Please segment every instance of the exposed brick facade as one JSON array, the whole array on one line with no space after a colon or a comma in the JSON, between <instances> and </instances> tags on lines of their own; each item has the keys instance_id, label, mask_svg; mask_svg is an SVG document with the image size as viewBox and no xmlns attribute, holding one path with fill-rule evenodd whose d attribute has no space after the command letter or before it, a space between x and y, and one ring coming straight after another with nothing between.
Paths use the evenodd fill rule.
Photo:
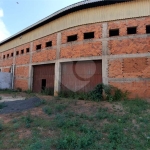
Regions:
<instances>
[{"instance_id":1,"label":"exposed brick facade","mask_svg":"<svg viewBox=\"0 0 150 150\"><path fill-rule=\"evenodd\" d=\"M58 45L57 37L58 33L53 34L31 42L26 44L15 47L0 54L0 67L3 72L10 72L10 68L13 63L15 64L15 88L20 88L26 91L29 87L29 79L31 75L29 70L30 66L37 64L44 64L60 60L67 60L71 58L77 60L81 58L97 58L102 59L102 65L103 63L103 57L107 54L108 69L108 73L106 78L108 78L108 83L117 87L123 90L129 90L131 98L137 96L146 98L150 98L150 54L150 36L146 32L146 25L150 25L150 17L143 17L141 18L137 18L117 21L105 22L107 25L107 33L105 33L106 36L103 40L103 23L99 23L84 25L64 30L59 32L61 34L60 45ZM132 35L127 35L127 27L137 27L137 33ZM109 37L109 29L119 29L119 36ZM84 33L88 32L94 32L94 38L90 39L84 39ZM72 42L67 42L67 36L76 35L77 33L77 40ZM52 47L46 47L46 42L50 42L48 41L52 41ZM41 49L37 50L36 45L41 45ZM105 47L104 46L104 42L108 43ZM13 56L10 55L14 52ZM27 48L30 50L27 52ZM9 57L6 56L9 54Z\"/></svg>"}]
</instances>

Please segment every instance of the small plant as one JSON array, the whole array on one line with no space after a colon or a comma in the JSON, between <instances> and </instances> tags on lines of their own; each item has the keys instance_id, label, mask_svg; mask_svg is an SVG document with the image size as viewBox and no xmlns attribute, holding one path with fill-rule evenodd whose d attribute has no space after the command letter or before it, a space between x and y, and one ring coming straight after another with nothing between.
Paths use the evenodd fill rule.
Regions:
<instances>
[{"instance_id":1,"label":"small plant","mask_svg":"<svg viewBox=\"0 0 150 150\"><path fill-rule=\"evenodd\" d=\"M20 127L20 123L16 122L18 123L14 123L13 126L14 129L18 129Z\"/></svg>"},{"instance_id":2,"label":"small plant","mask_svg":"<svg viewBox=\"0 0 150 150\"><path fill-rule=\"evenodd\" d=\"M66 110L67 105L65 104L57 104L55 107L55 111L58 112L62 112L65 108Z\"/></svg>"},{"instance_id":3,"label":"small plant","mask_svg":"<svg viewBox=\"0 0 150 150\"><path fill-rule=\"evenodd\" d=\"M2 100L2 97L0 95L0 100Z\"/></svg>"},{"instance_id":4,"label":"small plant","mask_svg":"<svg viewBox=\"0 0 150 150\"><path fill-rule=\"evenodd\" d=\"M115 101L119 101L128 99L128 97L129 93L126 91L124 92L117 88L110 85L103 85L103 89L106 95L106 100L111 101L109 102Z\"/></svg>"},{"instance_id":5,"label":"small plant","mask_svg":"<svg viewBox=\"0 0 150 150\"><path fill-rule=\"evenodd\" d=\"M44 95L53 95L54 93L54 89L52 88L46 88L40 92Z\"/></svg>"},{"instance_id":6,"label":"small plant","mask_svg":"<svg viewBox=\"0 0 150 150\"><path fill-rule=\"evenodd\" d=\"M52 110L49 106L45 106L43 109L43 110L47 115L51 115L52 114Z\"/></svg>"},{"instance_id":7,"label":"small plant","mask_svg":"<svg viewBox=\"0 0 150 150\"><path fill-rule=\"evenodd\" d=\"M30 128L31 124L33 121L33 120L30 114L29 114L24 118L25 122L27 128Z\"/></svg>"},{"instance_id":8,"label":"small plant","mask_svg":"<svg viewBox=\"0 0 150 150\"><path fill-rule=\"evenodd\" d=\"M16 91L17 92L22 92L22 89L21 88L17 88Z\"/></svg>"},{"instance_id":9,"label":"small plant","mask_svg":"<svg viewBox=\"0 0 150 150\"><path fill-rule=\"evenodd\" d=\"M4 128L2 121L0 121L0 130L1 132Z\"/></svg>"},{"instance_id":10,"label":"small plant","mask_svg":"<svg viewBox=\"0 0 150 150\"><path fill-rule=\"evenodd\" d=\"M37 107L38 107L47 103L46 102L43 98L42 100L41 100L34 105Z\"/></svg>"},{"instance_id":11,"label":"small plant","mask_svg":"<svg viewBox=\"0 0 150 150\"><path fill-rule=\"evenodd\" d=\"M100 84L96 86L93 91L91 91L89 95L90 95L90 99L94 101L101 101L103 98L102 91L103 93L103 84Z\"/></svg>"},{"instance_id":12,"label":"small plant","mask_svg":"<svg viewBox=\"0 0 150 150\"><path fill-rule=\"evenodd\" d=\"M2 108L7 107L7 105L3 102L4 103L0 103L0 109L4 109Z\"/></svg>"},{"instance_id":13,"label":"small plant","mask_svg":"<svg viewBox=\"0 0 150 150\"><path fill-rule=\"evenodd\" d=\"M32 90L29 89L25 91L25 93L30 94L32 93Z\"/></svg>"}]
</instances>

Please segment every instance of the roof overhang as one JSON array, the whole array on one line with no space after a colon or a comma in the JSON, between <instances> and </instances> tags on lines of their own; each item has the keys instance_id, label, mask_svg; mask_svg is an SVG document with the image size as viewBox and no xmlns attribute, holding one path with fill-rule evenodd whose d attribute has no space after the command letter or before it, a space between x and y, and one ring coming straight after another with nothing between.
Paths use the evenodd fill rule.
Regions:
<instances>
[{"instance_id":1,"label":"roof overhang","mask_svg":"<svg viewBox=\"0 0 150 150\"><path fill-rule=\"evenodd\" d=\"M20 36L37 28L52 21L68 14L73 12L89 8L100 6L110 5L112 4L125 2L129 1L133 1L131 0L108 0L110 1L106 0L86 0L79 2L71 5L60 10L41 20L24 29L10 37L0 42L0 45L2 45Z\"/></svg>"}]
</instances>

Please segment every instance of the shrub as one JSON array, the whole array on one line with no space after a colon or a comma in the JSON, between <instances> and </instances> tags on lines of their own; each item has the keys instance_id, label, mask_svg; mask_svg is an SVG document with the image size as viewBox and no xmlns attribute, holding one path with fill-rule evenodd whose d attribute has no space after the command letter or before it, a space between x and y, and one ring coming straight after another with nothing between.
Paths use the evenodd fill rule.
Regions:
<instances>
[{"instance_id":1,"label":"shrub","mask_svg":"<svg viewBox=\"0 0 150 150\"><path fill-rule=\"evenodd\" d=\"M4 103L0 103L0 109L4 109L2 108L7 107L7 105L3 102Z\"/></svg>"},{"instance_id":2,"label":"shrub","mask_svg":"<svg viewBox=\"0 0 150 150\"><path fill-rule=\"evenodd\" d=\"M43 94L46 95L53 95L54 93L54 89L52 88L46 88L40 92Z\"/></svg>"},{"instance_id":3,"label":"shrub","mask_svg":"<svg viewBox=\"0 0 150 150\"><path fill-rule=\"evenodd\" d=\"M124 100L128 99L128 94L130 94L126 91L124 92L117 88L110 85L103 85L103 89L106 95L106 100L111 101L117 101Z\"/></svg>"},{"instance_id":4,"label":"shrub","mask_svg":"<svg viewBox=\"0 0 150 150\"><path fill-rule=\"evenodd\" d=\"M49 106L45 106L43 109L43 110L47 115L51 115L52 114L52 110Z\"/></svg>"},{"instance_id":5,"label":"shrub","mask_svg":"<svg viewBox=\"0 0 150 150\"><path fill-rule=\"evenodd\" d=\"M59 97L70 98L74 99L87 100L99 101L104 100L104 92L106 96L106 100L111 101L117 101L124 100L128 99L128 94L130 94L126 91L124 92L117 88L110 85L98 84L92 91L87 93L81 92L64 91L63 91L59 93Z\"/></svg>"},{"instance_id":6,"label":"shrub","mask_svg":"<svg viewBox=\"0 0 150 150\"><path fill-rule=\"evenodd\" d=\"M47 103L46 102L43 98L43 100L41 100L34 105L37 107L38 107Z\"/></svg>"},{"instance_id":7,"label":"shrub","mask_svg":"<svg viewBox=\"0 0 150 150\"><path fill-rule=\"evenodd\" d=\"M0 130L1 132L4 128L3 124L0 120Z\"/></svg>"},{"instance_id":8,"label":"shrub","mask_svg":"<svg viewBox=\"0 0 150 150\"><path fill-rule=\"evenodd\" d=\"M98 84L94 89L94 90L89 93L89 96L91 100L95 101L99 101L103 99L103 94L102 96L103 88L103 84Z\"/></svg>"},{"instance_id":9,"label":"shrub","mask_svg":"<svg viewBox=\"0 0 150 150\"><path fill-rule=\"evenodd\" d=\"M25 122L27 128L30 128L31 124L33 121L33 119L32 119L30 114L29 114L24 118Z\"/></svg>"},{"instance_id":10,"label":"shrub","mask_svg":"<svg viewBox=\"0 0 150 150\"><path fill-rule=\"evenodd\" d=\"M32 90L29 89L25 91L25 93L30 94L32 93Z\"/></svg>"}]
</instances>

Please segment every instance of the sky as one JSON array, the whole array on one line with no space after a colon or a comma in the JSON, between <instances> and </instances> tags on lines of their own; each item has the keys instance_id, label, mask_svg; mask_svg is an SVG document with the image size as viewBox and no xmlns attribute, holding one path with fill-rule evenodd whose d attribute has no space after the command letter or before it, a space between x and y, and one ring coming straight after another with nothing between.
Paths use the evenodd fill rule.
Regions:
<instances>
[{"instance_id":1,"label":"sky","mask_svg":"<svg viewBox=\"0 0 150 150\"><path fill-rule=\"evenodd\" d=\"M11 36L23 29L31 25L44 18L61 9L65 7L78 2L82 0L0 0L0 41L2 41L10 36Z\"/></svg>"}]
</instances>

